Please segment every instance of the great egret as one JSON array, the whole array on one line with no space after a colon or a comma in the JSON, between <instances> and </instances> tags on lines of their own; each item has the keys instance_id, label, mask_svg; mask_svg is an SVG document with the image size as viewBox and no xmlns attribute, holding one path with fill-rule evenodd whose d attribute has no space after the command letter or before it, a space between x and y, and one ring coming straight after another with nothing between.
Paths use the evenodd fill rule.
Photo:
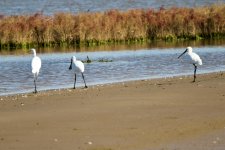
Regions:
<instances>
[{"instance_id":1,"label":"great egret","mask_svg":"<svg viewBox=\"0 0 225 150\"><path fill-rule=\"evenodd\" d=\"M41 69L41 59L37 56L36 55L36 50L32 48L31 50L33 53L33 58L31 63L32 71L32 72L34 76L34 84L35 88L34 93L37 93L36 83L40 69Z\"/></svg>"}]
</instances>

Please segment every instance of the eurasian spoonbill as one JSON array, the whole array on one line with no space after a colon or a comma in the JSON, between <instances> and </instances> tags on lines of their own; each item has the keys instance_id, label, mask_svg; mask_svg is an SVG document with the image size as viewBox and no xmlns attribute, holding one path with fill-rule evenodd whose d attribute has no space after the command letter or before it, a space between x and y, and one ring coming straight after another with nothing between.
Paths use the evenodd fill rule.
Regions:
<instances>
[{"instance_id":1,"label":"eurasian spoonbill","mask_svg":"<svg viewBox=\"0 0 225 150\"><path fill-rule=\"evenodd\" d=\"M75 69L75 73L74 84L74 88L75 90L76 78L76 73L77 71L81 73L82 75L82 76L85 86L86 89L87 87L84 76L83 71L84 73L84 66L83 62L82 62L78 60L77 60L75 56L74 55L71 59L71 63L69 69L70 71L73 67L74 65Z\"/></svg>"},{"instance_id":2,"label":"eurasian spoonbill","mask_svg":"<svg viewBox=\"0 0 225 150\"><path fill-rule=\"evenodd\" d=\"M202 65L202 61L200 57L196 53L192 52L192 47L187 47L185 51L178 57L178 59L184 54L187 52L189 60L190 63L194 65L194 78L193 82L195 82L196 77L196 73L197 67L198 65Z\"/></svg>"}]
</instances>

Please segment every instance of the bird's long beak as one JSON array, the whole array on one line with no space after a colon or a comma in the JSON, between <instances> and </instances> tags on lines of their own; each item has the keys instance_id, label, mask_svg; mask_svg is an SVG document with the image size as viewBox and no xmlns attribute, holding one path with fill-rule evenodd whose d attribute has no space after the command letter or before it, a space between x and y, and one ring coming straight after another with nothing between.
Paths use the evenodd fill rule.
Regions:
<instances>
[{"instance_id":1,"label":"bird's long beak","mask_svg":"<svg viewBox=\"0 0 225 150\"><path fill-rule=\"evenodd\" d=\"M187 48L178 58L178 59L187 52Z\"/></svg>"},{"instance_id":2,"label":"bird's long beak","mask_svg":"<svg viewBox=\"0 0 225 150\"><path fill-rule=\"evenodd\" d=\"M69 69L70 71L72 68L72 64L73 60L71 58L71 61Z\"/></svg>"}]
</instances>

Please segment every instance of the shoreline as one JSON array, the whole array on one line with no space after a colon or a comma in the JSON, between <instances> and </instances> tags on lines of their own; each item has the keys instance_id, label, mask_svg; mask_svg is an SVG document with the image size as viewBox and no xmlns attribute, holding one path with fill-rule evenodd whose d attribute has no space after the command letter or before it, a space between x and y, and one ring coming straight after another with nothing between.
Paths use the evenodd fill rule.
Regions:
<instances>
[{"instance_id":1,"label":"shoreline","mask_svg":"<svg viewBox=\"0 0 225 150\"><path fill-rule=\"evenodd\" d=\"M34 149L32 150L49 149L59 150L62 149L103 150L116 150L120 149L137 150L147 150L177 149L216 150L223 150L225 143L225 112L224 108L225 104L225 72L214 73L198 75L196 83L192 83L192 76L184 76L172 78L136 81L117 83L108 85L92 86L87 89L78 88L74 90L70 89L42 92L35 94L28 94L25 96L12 96L0 101L0 122L1 126L0 133L0 147L5 150L12 149L23 150Z\"/></svg>"},{"instance_id":2,"label":"shoreline","mask_svg":"<svg viewBox=\"0 0 225 150\"><path fill-rule=\"evenodd\" d=\"M88 86L88 88L92 88L96 86L108 86L116 84L123 84L131 82L145 81L158 80L174 79L177 78L191 78L194 76L191 73L190 74L182 75L169 76L163 77L144 78L140 79L132 79L124 81L109 82L103 83L95 84ZM62 91L75 90L71 87L72 88L66 87L61 87L63 88L50 89L45 89L38 91L37 95L38 94L45 93L51 92L50 93L54 91ZM4 97L12 97L28 95L34 94L35 96L35 93L31 92L27 92L23 91L25 92L15 93L8 94L2 95L0 95L0 100ZM225 73L225 71L215 71L217 72L213 72L203 73L197 74L197 79L198 77L199 76L205 76L209 75ZM84 86L80 86L75 89L82 89L83 87Z\"/></svg>"}]
</instances>

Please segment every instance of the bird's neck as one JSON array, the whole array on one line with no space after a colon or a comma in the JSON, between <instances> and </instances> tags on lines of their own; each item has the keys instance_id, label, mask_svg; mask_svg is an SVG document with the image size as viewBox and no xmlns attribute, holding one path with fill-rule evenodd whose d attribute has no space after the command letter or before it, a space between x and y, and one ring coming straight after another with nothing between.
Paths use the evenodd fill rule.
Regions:
<instances>
[{"instance_id":1,"label":"bird's neck","mask_svg":"<svg viewBox=\"0 0 225 150\"><path fill-rule=\"evenodd\" d=\"M37 52L33 51L33 56L36 57L36 53Z\"/></svg>"},{"instance_id":2,"label":"bird's neck","mask_svg":"<svg viewBox=\"0 0 225 150\"><path fill-rule=\"evenodd\" d=\"M192 51L188 51L189 56L191 53L192 55Z\"/></svg>"}]
</instances>

